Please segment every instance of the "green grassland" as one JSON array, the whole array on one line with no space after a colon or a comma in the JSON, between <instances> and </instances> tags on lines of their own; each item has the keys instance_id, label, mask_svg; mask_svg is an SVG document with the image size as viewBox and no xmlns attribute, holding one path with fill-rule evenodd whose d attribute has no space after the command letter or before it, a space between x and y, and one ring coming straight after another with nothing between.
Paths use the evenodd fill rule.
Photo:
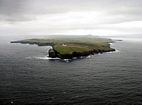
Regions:
<instances>
[{"instance_id":1,"label":"green grassland","mask_svg":"<svg viewBox=\"0 0 142 105\"><path fill-rule=\"evenodd\" d=\"M72 54L74 52L82 52L94 50L103 50L108 51L113 49L111 48L110 47L108 43L112 43L113 41L110 39L104 38L100 38L84 37L73 37L71 38L62 38L46 39L29 39L17 41L13 41L12 43L21 43L36 44L40 46L52 45L53 47L54 48L49 51L50 52L54 52L54 50L60 53L61 54Z\"/></svg>"},{"instance_id":2,"label":"green grassland","mask_svg":"<svg viewBox=\"0 0 142 105\"><path fill-rule=\"evenodd\" d=\"M58 52L60 52L62 54L70 54L74 52L81 52L95 50L107 50L111 49L108 45L108 43L113 42L109 39L95 38L83 38L79 39L69 39L71 40L67 39L65 40L60 42L59 40L58 43L59 44L55 44L54 49L55 50ZM67 46L63 46L62 44L63 43Z\"/></svg>"}]
</instances>

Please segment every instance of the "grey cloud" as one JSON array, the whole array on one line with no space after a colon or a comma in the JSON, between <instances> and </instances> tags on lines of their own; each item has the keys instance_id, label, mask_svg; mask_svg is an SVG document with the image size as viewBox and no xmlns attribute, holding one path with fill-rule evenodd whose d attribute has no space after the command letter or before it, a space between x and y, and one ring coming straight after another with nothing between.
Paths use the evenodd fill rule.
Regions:
<instances>
[{"instance_id":1,"label":"grey cloud","mask_svg":"<svg viewBox=\"0 0 142 105\"><path fill-rule=\"evenodd\" d=\"M36 18L36 16L41 15L51 14L60 13L66 12L68 9L59 2L59 5L57 1L57 3L55 3L55 0L54 1L54 2L50 0L8 0L10 1L4 0L0 0L0 21L8 21L12 22L13 20L13 22L18 21L29 21Z\"/></svg>"},{"instance_id":2,"label":"grey cloud","mask_svg":"<svg viewBox=\"0 0 142 105\"><path fill-rule=\"evenodd\" d=\"M36 16L40 15L53 14L63 13L73 11L95 11L102 12L106 15L108 15L114 17L114 19L108 21L108 23L115 23L126 21L134 21L141 20L142 14L142 10L141 3L142 5L142 0L0 0L0 21L9 21L13 22L18 21L29 21L36 18Z\"/></svg>"},{"instance_id":3,"label":"grey cloud","mask_svg":"<svg viewBox=\"0 0 142 105\"><path fill-rule=\"evenodd\" d=\"M0 15L0 20L2 21L15 22L22 22L27 21L36 20L36 18L34 17L21 15L16 15L12 14L14 15L8 15L10 16L4 15Z\"/></svg>"},{"instance_id":4,"label":"grey cloud","mask_svg":"<svg viewBox=\"0 0 142 105\"><path fill-rule=\"evenodd\" d=\"M106 13L109 13L107 14L113 17L114 16L119 17L118 20L115 21L117 22L121 21L119 22L135 21L141 21L142 19L142 6L141 8L142 1L140 0L129 0L121 1L123 0L119 1L118 2L118 3L114 5L114 6L109 9L106 9Z\"/></svg>"},{"instance_id":5,"label":"grey cloud","mask_svg":"<svg viewBox=\"0 0 142 105\"><path fill-rule=\"evenodd\" d=\"M25 21L30 20L30 17L26 16L28 15L23 12L25 12L25 8L23 8L24 6L23 7L24 2L21 1L23 0L8 0L10 1L4 0L0 0L0 21Z\"/></svg>"}]
</instances>

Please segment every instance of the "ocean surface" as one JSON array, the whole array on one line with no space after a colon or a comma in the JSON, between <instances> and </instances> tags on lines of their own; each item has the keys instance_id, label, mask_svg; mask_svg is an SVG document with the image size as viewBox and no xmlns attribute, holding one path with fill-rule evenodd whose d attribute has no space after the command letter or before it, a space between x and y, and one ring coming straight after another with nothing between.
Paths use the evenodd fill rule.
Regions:
<instances>
[{"instance_id":1,"label":"ocean surface","mask_svg":"<svg viewBox=\"0 0 142 105\"><path fill-rule=\"evenodd\" d=\"M49 46L40 47L36 45L20 44L14 44L8 43L13 40L17 40L19 38L7 38L1 37L0 40L0 105L47 105L109 105L142 105L142 40L138 40L130 39L125 38L123 41L118 41L110 45L117 50L114 52L92 55L88 57L74 60L69 62L65 62L58 59L51 59L47 57L49 48Z\"/></svg>"}]
</instances>

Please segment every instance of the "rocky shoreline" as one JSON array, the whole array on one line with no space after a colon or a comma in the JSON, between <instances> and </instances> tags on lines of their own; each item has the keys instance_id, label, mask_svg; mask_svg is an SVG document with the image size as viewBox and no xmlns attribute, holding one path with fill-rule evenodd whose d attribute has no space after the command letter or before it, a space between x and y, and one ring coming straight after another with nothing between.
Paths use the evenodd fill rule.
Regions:
<instances>
[{"instance_id":1,"label":"rocky shoreline","mask_svg":"<svg viewBox=\"0 0 142 105\"><path fill-rule=\"evenodd\" d=\"M79 58L79 57L83 56L87 56L97 54L101 53L99 54L101 54L105 52L110 52L115 51L115 49L105 50L95 50L80 52L73 52L70 54L61 54L58 52L53 49L55 48L51 49L54 51L50 52L49 50L49 57L54 58L67 59L73 59L75 57Z\"/></svg>"},{"instance_id":2,"label":"rocky shoreline","mask_svg":"<svg viewBox=\"0 0 142 105\"><path fill-rule=\"evenodd\" d=\"M101 54L105 52L111 52L116 50L110 47L110 43L111 43L115 42L110 39L94 38L79 38L81 39L75 38L77 39L71 38L73 39L55 39L51 40L47 39L31 39L16 41L11 41L11 43L15 43L28 44L35 44L39 46L51 46L53 47L49 50L48 54L49 56L47 57L54 58L67 59L71 59L83 57L91 55L98 54L100 53ZM97 43L99 40L100 42L101 43ZM95 41L97 42L95 43L94 43ZM88 43L89 41L89 45Z\"/></svg>"}]
</instances>

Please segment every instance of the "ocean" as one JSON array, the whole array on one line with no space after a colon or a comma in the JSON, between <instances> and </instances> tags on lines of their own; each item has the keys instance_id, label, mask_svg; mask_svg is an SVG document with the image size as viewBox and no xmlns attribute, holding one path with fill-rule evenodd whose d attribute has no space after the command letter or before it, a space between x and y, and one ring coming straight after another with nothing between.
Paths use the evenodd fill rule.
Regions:
<instances>
[{"instance_id":1,"label":"ocean","mask_svg":"<svg viewBox=\"0 0 142 105\"><path fill-rule=\"evenodd\" d=\"M0 40L0 105L62 105L142 105L142 44L142 40L134 40L134 38L130 39L126 38L122 39L124 41L118 41L110 46L116 49L116 51L107 53L91 55L87 57L74 60L67 62L62 61L58 59L51 59L47 57L50 46L44 46L40 47L36 45L20 44L11 44L10 41L14 40L18 40L18 38L7 38L1 37Z\"/></svg>"}]
</instances>

